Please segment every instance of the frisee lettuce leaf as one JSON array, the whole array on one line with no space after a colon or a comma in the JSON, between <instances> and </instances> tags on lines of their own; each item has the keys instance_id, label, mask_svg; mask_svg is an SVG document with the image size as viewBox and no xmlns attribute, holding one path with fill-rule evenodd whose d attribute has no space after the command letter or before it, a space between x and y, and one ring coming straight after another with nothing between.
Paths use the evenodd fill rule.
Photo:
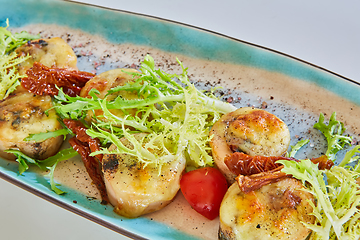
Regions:
<instances>
[{"instance_id":1,"label":"frisee lettuce leaf","mask_svg":"<svg viewBox=\"0 0 360 240\"><path fill-rule=\"evenodd\" d=\"M330 239L360 239L360 189L357 181L360 176L360 167L359 158L356 154L360 153L360 145L348 151L338 166L334 166L329 170L319 170L317 165L308 160L303 160L299 162L291 161L277 161L285 166L282 171L302 181L307 190L315 196L316 204L311 202L313 209L313 214L316 219L315 224L310 224L304 223L312 232L310 239L314 240L321 239L327 240ZM320 114L318 123L314 124L314 128L322 132L326 139L328 144L326 154L330 160L336 160L336 154L346 146L351 144L352 137L342 135L346 130L343 123L336 120L336 112L331 115L328 126L324 122L324 115Z\"/></svg>"},{"instance_id":2,"label":"frisee lettuce leaf","mask_svg":"<svg viewBox=\"0 0 360 240\"><path fill-rule=\"evenodd\" d=\"M132 75L136 77L134 82L128 83L122 86L115 87L110 90L107 95L121 91L126 91L137 92L138 96L142 96L142 98L129 100L119 96L113 100L109 101L103 101L96 96L96 90L90 92L89 95L93 98L73 97L61 93L55 98L64 105L56 107L58 113L65 117L75 119L84 118L88 110L102 109L103 107L101 103L105 103L107 109L119 109L124 110L128 109L148 107L149 105L166 103L171 105L173 103L180 102L185 100L185 93L193 86L188 79L187 72L182 63L178 59L178 62L182 68L182 74L168 74L159 69L155 69L154 65L154 61L152 57L147 55L141 65L141 73L128 72ZM221 114L230 112L236 110L234 106L226 102L220 100L214 97L210 97L196 88L192 90L195 91L197 95L197 102L215 110ZM177 78L180 82L173 79Z\"/></svg>"},{"instance_id":3,"label":"frisee lettuce leaf","mask_svg":"<svg viewBox=\"0 0 360 240\"><path fill-rule=\"evenodd\" d=\"M29 57L18 57L16 53L14 52L9 55L6 55L0 56L0 100L2 100L9 96L10 93L14 91L16 87L20 85L20 81L19 80L25 75L20 75L17 71L15 67L18 63L19 64L27 59Z\"/></svg>"},{"instance_id":4,"label":"frisee lettuce leaf","mask_svg":"<svg viewBox=\"0 0 360 240\"><path fill-rule=\"evenodd\" d=\"M9 96L9 94L15 90L18 85L20 85L20 79L25 75L21 75L17 72L16 65L17 65L29 58L29 56L18 56L14 51L17 47L22 45L26 43L27 41L39 38L39 36L30 35L26 32L17 33L13 34L7 29L9 25L8 18L6 21L7 27L0 27L0 100L4 99Z\"/></svg>"},{"instance_id":5,"label":"frisee lettuce leaf","mask_svg":"<svg viewBox=\"0 0 360 240\"><path fill-rule=\"evenodd\" d=\"M339 121L336 120L336 113L334 112L331 116L328 124L327 126L324 122L325 117L322 113L320 114L318 122L314 124L314 128L317 129L322 132L326 139L328 144L326 153L325 154L329 159L334 160L336 159L336 155L338 151L339 151L345 147L345 145L350 145L351 143L352 138L348 136L343 135L346 129L343 123Z\"/></svg>"},{"instance_id":6,"label":"frisee lettuce leaf","mask_svg":"<svg viewBox=\"0 0 360 240\"><path fill-rule=\"evenodd\" d=\"M310 142L310 140L308 139L303 139L299 141L293 146L289 146L291 147L291 150L290 151L286 153L286 157L295 157L296 153L304 146Z\"/></svg>"},{"instance_id":7,"label":"frisee lettuce leaf","mask_svg":"<svg viewBox=\"0 0 360 240\"><path fill-rule=\"evenodd\" d=\"M359 153L360 146L356 146L353 150L349 151L347 155L340 166L334 166L329 170L319 170L317 165L308 160L303 160L299 162L293 161L287 161L281 160L277 162L284 165L283 172L290 174L295 178L301 180L303 184L316 200L316 205L311 202L313 209L313 214L316 218L315 224L310 224L304 223L304 225L313 231L311 235L310 239L314 240L343 239L360 239L360 189L357 180L360 176L359 169L359 162L354 166L346 165L358 158L352 154Z\"/></svg>"},{"instance_id":8,"label":"frisee lettuce leaf","mask_svg":"<svg viewBox=\"0 0 360 240\"><path fill-rule=\"evenodd\" d=\"M192 84L187 75L187 70L177 58L177 60L182 69L181 74L170 74L155 68L154 59L148 55L141 64L140 73L131 73L134 77L132 82L113 88L108 92L107 96L121 91L127 91L136 92L140 98L130 100L119 96L112 100L100 99L96 90L89 91L91 98L71 97L64 94L60 89L58 94L55 98L55 108L58 114L64 118L83 119L89 111L102 110L103 115L94 121L92 127L86 132L92 137L97 137L104 143L112 143L118 148L111 152L106 146L99 152L91 153L95 155L101 153L126 153L137 157L144 165L155 164L161 169L161 165L173 159L187 157L187 164L198 166L213 165L213 160L210 154L209 141L209 132L212 125L219 119L222 114L236 110L235 107L212 96L206 95ZM128 109L137 109L137 114L133 115L118 116L112 113L110 109L120 109L124 112ZM133 148L125 147L118 138L126 137L132 144ZM147 133L146 137L138 139L132 135L140 132Z\"/></svg>"},{"instance_id":9,"label":"frisee lettuce leaf","mask_svg":"<svg viewBox=\"0 0 360 240\"><path fill-rule=\"evenodd\" d=\"M49 170L49 174L45 175L50 178L50 187L55 193L60 194L64 194L65 192L59 189L57 186L56 182L54 180L54 172L56 167L58 163L64 160L66 160L76 156L78 153L72 148L68 148L66 149L60 150L57 154L46 159L42 160L40 160L34 159L26 155L20 151L15 149L13 149L5 150L5 152L14 154L17 158L16 160L19 164L19 174L21 175L26 171L29 169L29 164L35 165L44 171Z\"/></svg>"},{"instance_id":10,"label":"frisee lettuce leaf","mask_svg":"<svg viewBox=\"0 0 360 240\"><path fill-rule=\"evenodd\" d=\"M13 52L16 48L24 44L30 40L32 40L40 38L40 35L34 35L30 34L25 31L23 31L19 33L12 33L8 30L7 29L9 26L9 21L10 20L6 19L6 27L0 27L0 56Z\"/></svg>"},{"instance_id":11,"label":"frisee lettuce leaf","mask_svg":"<svg viewBox=\"0 0 360 240\"><path fill-rule=\"evenodd\" d=\"M68 128L64 128L54 131L50 132L50 131L47 132L43 132L35 134L28 134L30 135L23 140L25 141L31 141L40 142L53 137L64 136L64 141L67 135L73 133Z\"/></svg>"}]
</instances>

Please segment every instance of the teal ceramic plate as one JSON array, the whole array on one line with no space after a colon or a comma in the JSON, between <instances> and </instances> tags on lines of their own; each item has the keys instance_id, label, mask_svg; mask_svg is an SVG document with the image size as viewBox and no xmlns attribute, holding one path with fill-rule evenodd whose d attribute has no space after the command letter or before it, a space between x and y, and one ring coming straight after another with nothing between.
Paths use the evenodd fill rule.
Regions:
<instances>
[{"instance_id":1,"label":"teal ceramic plate","mask_svg":"<svg viewBox=\"0 0 360 240\"><path fill-rule=\"evenodd\" d=\"M251 106L263 108L276 114L286 122L290 129L293 143L302 138L312 138L312 143L300 153L306 157L315 156L324 149L324 140L312 127L321 111L329 117L333 111L337 112L338 119L344 121L350 133L355 136L359 134L356 122L360 115L360 86L355 82L290 56L206 30L178 23L152 17L121 11L64 1L40 0L0 0L0 4L7 4L7 8L0 8L0 23L3 27L7 17L10 21L11 28L24 29L33 33L39 33L44 37L58 36L63 38L72 46L78 57L78 66L80 70L91 71L97 73L117 67L137 67L146 54L151 54L160 67L171 72L180 70L175 61L177 56L188 67L189 77L201 88L223 87L220 92L225 100L238 107ZM139 239L147 238L152 239L217 239L218 220L209 221L200 216L187 205L180 193L168 207L155 213L135 219L127 219L114 213L111 206L104 206L96 199L97 195L90 182L86 180L78 182L74 179L86 176L79 160L75 159L64 164L58 169L57 179L68 194L58 196L50 190L48 179L33 169L19 177L17 163L0 159L0 177L55 204L129 237ZM69 177L69 165L75 166L79 173L77 177Z\"/></svg>"}]
</instances>

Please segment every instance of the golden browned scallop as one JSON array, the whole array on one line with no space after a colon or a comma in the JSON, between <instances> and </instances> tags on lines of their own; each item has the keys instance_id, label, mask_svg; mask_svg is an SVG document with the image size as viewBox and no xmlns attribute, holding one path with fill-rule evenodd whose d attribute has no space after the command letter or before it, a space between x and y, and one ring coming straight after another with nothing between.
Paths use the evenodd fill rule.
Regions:
<instances>
[{"instance_id":1,"label":"golden browned scallop","mask_svg":"<svg viewBox=\"0 0 360 240\"><path fill-rule=\"evenodd\" d=\"M264 156L282 156L287 150L290 143L290 133L286 124L280 119L274 115L264 110L250 107L244 107L223 115L213 126L210 133L211 139L210 144L215 164L227 179L229 183L234 182L236 175L230 172L224 161L225 157L236 151L243 152L251 156L259 155Z\"/></svg>"},{"instance_id":2,"label":"golden browned scallop","mask_svg":"<svg viewBox=\"0 0 360 240\"><path fill-rule=\"evenodd\" d=\"M305 240L311 231L305 227L301 222L310 223L314 223L315 219L311 214L312 208L309 202L314 200L311 194L305 191L301 182L293 178L284 178L283 180L266 185L257 190L245 194L240 189L236 182L230 186L222 202L220 209L220 218L219 239L226 240L271 240L275 239L280 240Z\"/></svg>"},{"instance_id":3,"label":"golden browned scallop","mask_svg":"<svg viewBox=\"0 0 360 240\"><path fill-rule=\"evenodd\" d=\"M88 92L92 89L96 89L101 93L97 96L101 99L104 99L105 96L111 88L118 86L122 86L129 82L131 82L134 77L126 72L139 72L134 69L126 69L118 68L120 69L115 69L107 71L96 76L87 82L85 86L81 90L80 96L85 97L90 97ZM137 93L135 93L128 91L118 91L120 92L113 93L107 96L107 100L111 100L115 99L119 95L126 99L137 99L138 97ZM123 111L119 109L111 109L110 112L116 116L123 116L125 115ZM135 115L137 109L128 109L126 114ZM96 110L95 113L96 116L99 116L103 114L102 110ZM87 118L89 122L94 113L89 111ZM100 118L103 120L105 118Z\"/></svg>"},{"instance_id":4,"label":"golden browned scallop","mask_svg":"<svg viewBox=\"0 0 360 240\"><path fill-rule=\"evenodd\" d=\"M138 217L142 215L162 209L170 203L176 195L180 188L180 179L185 167L185 158L181 157L177 159L172 159L163 165L160 173L158 167L151 165L144 166L136 157L125 154L104 154L102 166L103 170L103 174L107 192L110 202L114 207L114 211L120 215L131 218ZM127 139L123 138L121 140L126 147L131 148L133 145ZM134 136L139 139L147 134L141 133ZM110 148L111 151L116 148L113 144Z\"/></svg>"},{"instance_id":5,"label":"golden browned scallop","mask_svg":"<svg viewBox=\"0 0 360 240\"><path fill-rule=\"evenodd\" d=\"M0 156L7 159L15 159L14 155L4 152L4 150L11 149L18 149L27 155L36 159L44 159L56 153L60 147L64 139L60 136L56 138L51 138L41 142L25 141L24 140L29 134L33 134L50 131L54 131L62 128L57 119L57 116L54 110L50 110L46 116L45 111L52 107L51 98L50 96L37 96L27 92L17 92L16 94L12 94L6 99L0 102Z\"/></svg>"},{"instance_id":6,"label":"golden browned scallop","mask_svg":"<svg viewBox=\"0 0 360 240\"><path fill-rule=\"evenodd\" d=\"M30 58L18 66L18 70L21 75L25 74L28 69L32 67L34 62L38 62L48 67L52 67L65 68L73 70L77 70L77 58L71 47L62 39L58 37L48 39L39 39L31 41L16 49L16 52L20 55L27 56L25 55L30 55Z\"/></svg>"}]
</instances>

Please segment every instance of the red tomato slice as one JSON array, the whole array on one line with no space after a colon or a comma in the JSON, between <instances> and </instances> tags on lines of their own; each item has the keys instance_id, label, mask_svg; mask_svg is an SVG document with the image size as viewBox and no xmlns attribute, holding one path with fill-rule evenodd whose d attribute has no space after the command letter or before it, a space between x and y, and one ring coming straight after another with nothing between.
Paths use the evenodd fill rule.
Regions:
<instances>
[{"instance_id":1,"label":"red tomato slice","mask_svg":"<svg viewBox=\"0 0 360 240\"><path fill-rule=\"evenodd\" d=\"M211 167L205 167L188 172L183 175L180 181L181 190L185 198L194 209L199 213L211 220L215 219L219 214L219 210L221 202L228 188L228 185L226 180L219 170Z\"/></svg>"}]
</instances>

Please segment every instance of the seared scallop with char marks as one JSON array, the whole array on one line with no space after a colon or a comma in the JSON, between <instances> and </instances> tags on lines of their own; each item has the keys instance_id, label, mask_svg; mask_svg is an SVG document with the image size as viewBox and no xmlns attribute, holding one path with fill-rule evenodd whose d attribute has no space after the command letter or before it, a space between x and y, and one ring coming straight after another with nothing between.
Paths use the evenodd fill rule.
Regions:
<instances>
[{"instance_id":1,"label":"seared scallop with char marks","mask_svg":"<svg viewBox=\"0 0 360 240\"><path fill-rule=\"evenodd\" d=\"M251 156L282 156L287 150L290 143L290 133L286 124L280 119L274 115L264 110L250 107L244 107L223 115L213 126L210 133L211 139L210 143L212 150L214 160L216 165L225 176L230 184L234 182L236 175L229 171L228 167L224 163L225 158L235 152L243 152Z\"/></svg>"},{"instance_id":2,"label":"seared scallop with char marks","mask_svg":"<svg viewBox=\"0 0 360 240\"><path fill-rule=\"evenodd\" d=\"M65 68L72 70L77 70L77 58L71 47L62 39L58 37L48 39L39 39L31 41L16 49L16 52L20 55L27 56L25 55L30 55L30 58L25 61L18 66L18 70L21 75L26 74L26 71L30 69L33 66L34 62L38 62L48 67L52 67Z\"/></svg>"},{"instance_id":3,"label":"seared scallop with char marks","mask_svg":"<svg viewBox=\"0 0 360 240\"><path fill-rule=\"evenodd\" d=\"M0 102L0 156L7 159L15 159L14 155L4 152L4 150L11 149L17 149L29 156L36 159L44 159L56 153L60 147L63 141L63 137L61 136L55 138L51 138L41 142L27 141L23 140L30 135L28 134L33 134L50 131L55 131L62 128L61 124L58 122L55 110L50 110L47 115L44 112L52 107L51 98L50 96L37 96L27 92L19 92L9 96L9 97Z\"/></svg>"},{"instance_id":4,"label":"seared scallop with char marks","mask_svg":"<svg viewBox=\"0 0 360 240\"><path fill-rule=\"evenodd\" d=\"M173 159L163 164L159 173L159 167L151 164L146 166L135 157L127 154L104 154L102 164L103 174L107 192L110 202L114 207L114 211L120 215L131 218L133 218L162 209L170 203L176 195L180 188L180 179L185 167L185 158ZM125 137L119 140L128 148L134 147ZM139 133L134 136L139 139L144 137L148 134L143 133ZM117 148L113 145L108 149L111 151Z\"/></svg>"}]
</instances>

